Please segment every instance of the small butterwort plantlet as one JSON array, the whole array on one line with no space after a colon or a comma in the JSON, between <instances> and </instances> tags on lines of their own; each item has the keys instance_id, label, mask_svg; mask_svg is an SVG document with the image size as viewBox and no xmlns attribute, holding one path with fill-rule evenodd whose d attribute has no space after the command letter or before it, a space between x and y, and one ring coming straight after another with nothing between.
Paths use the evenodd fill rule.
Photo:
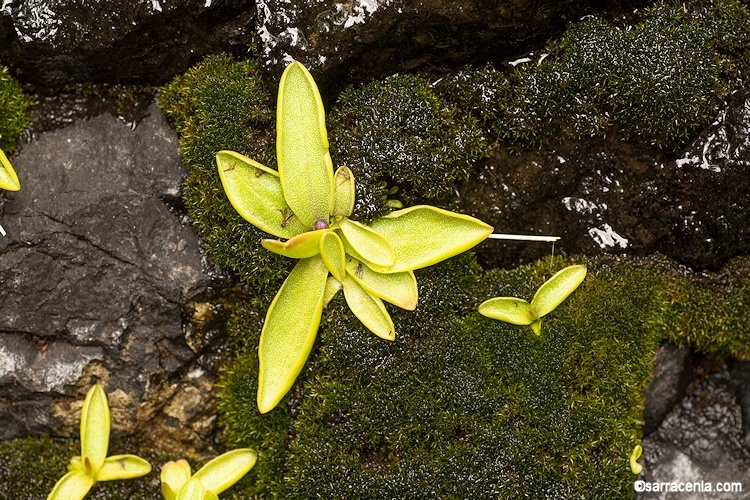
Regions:
<instances>
[{"instance_id":1,"label":"small butterwort plantlet","mask_svg":"<svg viewBox=\"0 0 750 500\"><path fill-rule=\"evenodd\" d=\"M20 183L16 173L4 152L0 149L0 189L11 191L16 191L20 190ZM7 234L0 224L0 233L4 236Z\"/></svg>"},{"instance_id":2,"label":"small butterwort plantlet","mask_svg":"<svg viewBox=\"0 0 750 500\"><path fill-rule=\"evenodd\" d=\"M255 464L257 460L257 454L249 449L237 449L228 452L210 461L193 475L190 466L184 459L166 463L162 468L160 476L162 494L165 500L218 500L218 495L239 481Z\"/></svg>"},{"instance_id":3,"label":"small butterwort plantlet","mask_svg":"<svg viewBox=\"0 0 750 500\"><path fill-rule=\"evenodd\" d=\"M633 453L632 451L629 461L631 472L636 475L642 473L643 466L636 461L641 457L643 451L642 446L639 444L634 447Z\"/></svg>"},{"instance_id":4,"label":"small butterwort plantlet","mask_svg":"<svg viewBox=\"0 0 750 500\"><path fill-rule=\"evenodd\" d=\"M541 318L551 312L569 296L582 282L586 275L586 267L582 265L573 265L565 268L558 272L543 284L536 293L530 303L525 300L513 297L500 297L491 299L484 302L479 306L479 311L482 315L517 325L529 325L538 336L541 331Z\"/></svg>"},{"instance_id":5,"label":"small butterwort plantlet","mask_svg":"<svg viewBox=\"0 0 750 500\"><path fill-rule=\"evenodd\" d=\"M59 480L49 495L47 500L82 500L97 481L128 479L144 476L151 471L151 465L146 461L134 455L125 455L107 456L110 431L110 412L107 397L100 385L94 385L87 394L81 412L80 434L81 448L81 455L71 458L68 473Z\"/></svg>"},{"instance_id":6,"label":"small butterwort plantlet","mask_svg":"<svg viewBox=\"0 0 750 500\"><path fill-rule=\"evenodd\" d=\"M278 172L234 152L222 151L217 154L218 170L226 193L233 206L245 219L260 229L283 240L264 239L261 244L270 251L299 260L270 305L262 331L259 346L260 371L257 403L262 414L273 409L292 386L307 359L317 334L323 308L341 288L349 308L366 327L381 338L395 339L395 328L383 301L413 311L418 301L417 285L413 271L439 262L474 247L492 232L492 227L474 218L429 206L416 206L396 211L375 220L368 226L350 219L355 203L355 179L350 169L343 166L334 171L329 151L323 104L314 79L302 64L295 62L286 68L280 82L277 113L277 150Z\"/></svg>"}]
</instances>

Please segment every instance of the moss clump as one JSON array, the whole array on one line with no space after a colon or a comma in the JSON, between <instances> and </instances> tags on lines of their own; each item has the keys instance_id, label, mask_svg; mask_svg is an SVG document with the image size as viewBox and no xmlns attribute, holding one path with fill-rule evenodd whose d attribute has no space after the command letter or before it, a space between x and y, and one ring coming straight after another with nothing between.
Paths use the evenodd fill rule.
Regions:
<instances>
[{"instance_id":1,"label":"moss clump","mask_svg":"<svg viewBox=\"0 0 750 500\"><path fill-rule=\"evenodd\" d=\"M547 44L544 61L520 65L509 75L488 68L475 72L468 72L453 81L460 86L447 92L464 106L473 107L499 136L505 139L511 148L536 148L564 138L576 139L605 133L611 124L616 123L623 139L636 139L666 149L676 149L701 127L708 125L722 99L733 86L741 84L748 68L748 40L750 36L750 10L738 0L700 1L686 3L660 4L648 11L640 24L622 28L598 18L590 18L569 27L561 39ZM483 87L492 92L478 100L476 89ZM491 103L487 111L476 106L484 105ZM468 91L462 90L464 84L474 88Z\"/></svg>"},{"instance_id":2,"label":"moss clump","mask_svg":"<svg viewBox=\"0 0 750 500\"><path fill-rule=\"evenodd\" d=\"M216 168L215 153L224 149L240 152L270 167L276 168L274 140L275 102L268 90L263 86L257 64L252 61L234 61L230 56L211 56L161 89L158 103L172 121L180 136L181 153L190 173L184 183L184 202L192 221L205 243L210 256L222 267L234 271L245 281L260 287L269 286L269 290L278 285L287 274L290 261L263 249L259 244L260 239L269 236L243 219L233 208L225 195Z\"/></svg>"},{"instance_id":3,"label":"moss clump","mask_svg":"<svg viewBox=\"0 0 750 500\"><path fill-rule=\"evenodd\" d=\"M367 220L392 210L385 204L389 186L396 186L402 189L398 197L407 205L426 200L436 203L445 203L453 197L456 182L467 178L474 161L489 155L489 148L474 118L461 115L455 107L449 106L435 95L427 81L412 75L396 75L381 81L376 81L360 87L347 89L341 94L329 120L332 155L336 163L350 166L357 181L357 203L354 216Z\"/></svg>"},{"instance_id":4,"label":"moss clump","mask_svg":"<svg viewBox=\"0 0 750 500\"><path fill-rule=\"evenodd\" d=\"M58 441L45 437L30 437L9 441L0 441L0 498L12 498L28 500L45 500L56 483L67 472L70 458L80 454L80 443L73 440ZM97 483L86 498L94 500L117 499L150 500L159 497L158 464L166 463L163 458L146 454L140 454L153 465L152 473L142 478L118 481L105 481ZM126 453L113 448L112 454Z\"/></svg>"},{"instance_id":5,"label":"moss clump","mask_svg":"<svg viewBox=\"0 0 750 500\"><path fill-rule=\"evenodd\" d=\"M31 102L30 98L24 94L19 83L11 77L8 71L4 66L0 66L0 147L8 156L15 150L22 132L28 126L29 120L29 110Z\"/></svg>"},{"instance_id":6,"label":"moss clump","mask_svg":"<svg viewBox=\"0 0 750 500\"><path fill-rule=\"evenodd\" d=\"M750 326L742 304L750 303L750 258L738 260L705 283L686 278L672 263L660 259L638 260L585 259L589 272L581 287L543 321L541 337L535 336L530 329L484 318L475 312L478 302L493 296L516 296L529 299L544 281L569 262L549 259L509 271L495 270L483 276L469 253L420 272L420 304L416 311L393 314L398 333L395 342L386 342L368 333L338 296L326 309L317 350L285 405L262 417L254 408L256 364L253 356L237 364L230 378L251 381L243 386L227 386L224 404L234 408L228 431L237 445L257 445L260 434L272 446L274 465L256 479L268 489L247 491L289 498L492 498L630 498L634 477L628 468L628 457L640 438L644 388L650 376L653 357L659 343L667 338L705 353L750 357L747 335ZM275 438L264 435L277 425Z\"/></svg>"}]
</instances>

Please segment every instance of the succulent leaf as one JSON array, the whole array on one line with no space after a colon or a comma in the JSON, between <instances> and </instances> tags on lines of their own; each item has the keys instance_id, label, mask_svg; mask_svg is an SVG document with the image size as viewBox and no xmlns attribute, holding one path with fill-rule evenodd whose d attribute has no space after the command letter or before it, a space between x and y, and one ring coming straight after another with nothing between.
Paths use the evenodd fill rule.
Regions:
<instances>
[{"instance_id":1,"label":"succulent leaf","mask_svg":"<svg viewBox=\"0 0 750 500\"><path fill-rule=\"evenodd\" d=\"M178 493L176 500L204 500L205 490L200 481L194 478L190 478L185 484Z\"/></svg>"},{"instance_id":2,"label":"succulent leaf","mask_svg":"<svg viewBox=\"0 0 750 500\"><path fill-rule=\"evenodd\" d=\"M542 317L552 311L570 295L582 282L586 275L586 267L582 265L575 265L566 267L558 272L543 284L537 291L531 302L531 306L538 317Z\"/></svg>"},{"instance_id":3,"label":"succulent leaf","mask_svg":"<svg viewBox=\"0 0 750 500\"><path fill-rule=\"evenodd\" d=\"M328 273L327 268L319 256L300 260L287 278L272 302L267 313L261 336L258 350L260 363L257 401L260 413L266 413L275 407L291 387L302 368L312 348L320 322Z\"/></svg>"},{"instance_id":4,"label":"succulent leaf","mask_svg":"<svg viewBox=\"0 0 750 500\"><path fill-rule=\"evenodd\" d=\"M381 338L388 340L395 340L395 329L392 320L385 307L381 299L369 293L351 278L347 277L342 283L346 300L349 307L354 314L368 329Z\"/></svg>"},{"instance_id":5,"label":"succulent leaf","mask_svg":"<svg viewBox=\"0 0 750 500\"><path fill-rule=\"evenodd\" d=\"M193 478L198 479L201 483L205 490L213 492L217 495L221 493L241 479L255 464L257 460L257 454L253 451L246 448L229 451L213 459L206 464L198 471L194 474Z\"/></svg>"},{"instance_id":6,"label":"succulent leaf","mask_svg":"<svg viewBox=\"0 0 750 500\"><path fill-rule=\"evenodd\" d=\"M219 151L216 155L217 166L221 181L227 196L233 206L242 217L258 228L268 233L281 238L290 238L309 229L295 216L285 200L278 172L266 167L259 163L238 153L231 151Z\"/></svg>"},{"instance_id":7,"label":"succulent leaf","mask_svg":"<svg viewBox=\"0 0 750 500\"><path fill-rule=\"evenodd\" d=\"M162 494L165 500L175 500L178 494L184 485L190 478L192 474L189 463L183 459L167 462L161 469L160 477Z\"/></svg>"},{"instance_id":8,"label":"succulent leaf","mask_svg":"<svg viewBox=\"0 0 750 500\"><path fill-rule=\"evenodd\" d=\"M56 484L48 496L46 500L81 500L86 496L95 482L93 477L80 470L76 470L68 473L61 478Z\"/></svg>"},{"instance_id":9,"label":"succulent leaf","mask_svg":"<svg viewBox=\"0 0 750 500\"><path fill-rule=\"evenodd\" d=\"M341 216L346 217L350 216L354 208L355 202L355 186L353 173L347 166L340 166L334 174L334 205L332 213L333 216Z\"/></svg>"},{"instance_id":10,"label":"succulent leaf","mask_svg":"<svg viewBox=\"0 0 750 500\"><path fill-rule=\"evenodd\" d=\"M643 466L636 461L641 457L643 451L642 446L639 444L634 447L634 449L629 460L631 470L633 474L639 474L642 472Z\"/></svg>"},{"instance_id":11,"label":"succulent leaf","mask_svg":"<svg viewBox=\"0 0 750 500\"><path fill-rule=\"evenodd\" d=\"M347 264L347 274L368 292L403 309L412 310L416 308L418 300L418 287L413 271L386 274L373 271L366 265L352 257Z\"/></svg>"},{"instance_id":12,"label":"succulent leaf","mask_svg":"<svg viewBox=\"0 0 750 500\"><path fill-rule=\"evenodd\" d=\"M396 261L392 266L374 266L373 271L389 273L401 272L426 267L466 251L485 239L491 233L493 228L478 219L429 206L422 205L399 210L374 220L371 225L372 229L383 236L391 245L395 253Z\"/></svg>"},{"instance_id":13,"label":"succulent leaf","mask_svg":"<svg viewBox=\"0 0 750 500\"><path fill-rule=\"evenodd\" d=\"M151 473L151 465L145 460L134 455L125 454L127 455L118 455L107 457L103 465L95 475L95 481L101 481L137 478Z\"/></svg>"},{"instance_id":14,"label":"succulent leaf","mask_svg":"<svg viewBox=\"0 0 750 500\"><path fill-rule=\"evenodd\" d=\"M318 220L328 221L334 205L333 165L328 149L329 145L326 132L324 107L316 84L307 69L300 62L293 62L285 70L281 78L278 95L277 118L277 157L281 182L285 200L305 227L310 228Z\"/></svg>"},{"instance_id":15,"label":"succulent leaf","mask_svg":"<svg viewBox=\"0 0 750 500\"><path fill-rule=\"evenodd\" d=\"M0 149L0 189L11 191L16 191L20 190L20 182L14 169L13 168L4 152Z\"/></svg>"},{"instance_id":16,"label":"succulent leaf","mask_svg":"<svg viewBox=\"0 0 750 500\"><path fill-rule=\"evenodd\" d=\"M343 280L346 274L345 266L346 262L346 257L343 243L335 232L328 232L321 237L320 242L320 253L322 258L330 273L339 281Z\"/></svg>"},{"instance_id":17,"label":"succulent leaf","mask_svg":"<svg viewBox=\"0 0 750 500\"><path fill-rule=\"evenodd\" d=\"M326 283L326 286L324 296L324 308L330 302L341 289L341 282L332 276L328 276Z\"/></svg>"},{"instance_id":18,"label":"succulent leaf","mask_svg":"<svg viewBox=\"0 0 750 500\"><path fill-rule=\"evenodd\" d=\"M479 313L490 318L499 320L516 325L529 325L538 319L527 301L513 297L498 297L483 302L479 307Z\"/></svg>"},{"instance_id":19,"label":"succulent leaf","mask_svg":"<svg viewBox=\"0 0 750 500\"><path fill-rule=\"evenodd\" d=\"M322 229L318 230L305 232L293 237L285 242L279 240L265 239L261 241L261 245L268 250L275 253L291 258L301 259L315 256L320 253L320 240L325 233L332 231L329 229Z\"/></svg>"},{"instance_id":20,"label":"succulent leaf","mask_svg":"<svg viewBox=\"0 0 750 500\"><path fill-rule=\"evenodd\" d=\"M357 222L345 218L338 222L338 226L344 237L345 245L348 247L347 252L372 264L377 267L387 268L393 265L396 257L393 248L389 242L382 236L369 227Z\"/></svg>"},{"instance_id":21,"label":"succulent leaf","mask_svg":"<svg viewBox=\"0 0 750 500\"><path fill-rule=\"evenodd\" d=\"M81 449L81 456L84 462L88 461L94 475L102 467L107 456L110 431L110 412L106 394L100 385L96 384L88 392L82 408L80 429Z\"/></svg>"}]
</instances>

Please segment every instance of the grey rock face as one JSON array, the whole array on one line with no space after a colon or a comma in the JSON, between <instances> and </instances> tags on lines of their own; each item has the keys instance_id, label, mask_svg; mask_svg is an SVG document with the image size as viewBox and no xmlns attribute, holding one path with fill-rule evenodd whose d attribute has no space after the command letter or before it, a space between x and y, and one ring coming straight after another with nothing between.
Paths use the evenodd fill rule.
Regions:
<instances>
[{"instance_id":1,"label":"grey rock face","mask_svg":"<svg viewBox=\"0 0 750 500\"><path fill-rule=\"evenodd\" d=\"M692 377L692 371L690 367L690 351L686 348L681 348L665 342L660 347L654 359L652 376L644 395L643 431L644 435L648 435L657 429L666 415L670 412L675 404L682 398L684 390Z\"/></svg>"},{"instance_id":2,"label":"grey rock face","mask_svg":"<svg viewBox=\"0 0 750 500\"><path fill-rule=\"evenodd\" d=\"M401 0L300 0L257 0L257 30L262 41L263 57L276 80L287 63L292 59L299 60L312 69L320 86L340 88L345 84L379 78L395 73L413 71L442 73L446 67L455 68L474 63L499 62L510 55L529 48L562 31L566 23L596 12L617 10L649 3L645 1L603 2L594 0L580 1L536 2L517 0L506 2L475 0L457 2L438 0L407 1Z\"/></svg>"},{"instance_id":3,"label":"grey rock face","mask_svg":"<svg viewBox=\"0 0 750 500\"><path fill-rule=\"evenodd\" d=\"M0 13L0 60L16 69L26 79L46 86L58 86L77 81L132 83L162 83L174 75L184 71L201 57L209 53L238 47L244 52L250 36L245 27L252 23L254 12L252 3L242 0L129 0L125 1L107 0L92 2L81 0L4 1Z\"/></svg>"},{"instance_id":4,"label":"grey rock face","mask_svg":"<svg viewBox=\"0 0 750 500\"><path fill-rule=\"evenodd\" d=\"M75 410L91 383L100 380L109 394L113 410L113 425L126 434L152 434L157 432L155 423L169 413L179 415L173 424L189 434L191 422L215 414L209 401L191 403L195 412L178 412L173 405L186 394L206 398L212 383L207 374L215 361L209 346L187 341L183 309L189 314L188 297L197 305L209 281L204 272L198 238L189 224L170 207L179 196L184 167L179 160L177 137L154 104L149 115L133 129L109 114L43 134L22 148L13 160L22 184L22 190L8 195L3 221L9 237L0 239L0 379L0 421L12 423L0 427L0 438L10 438L36 432L65 433L77 426Z\"/></svg>"},{"instance_id":5,"label":"grey rock face","mask_svg":"<svg viewBox=\"0 0 750 500\"><path fill-rule=\"evenodd\" d=\"M643 440L643 472L638 478L649 483L661 482L692 483L710 482L713 489L718 484L742 483L744 487L740 492L704 492L679 494L681 498L710 498L733 499L750 497L746 489L750 481L750 453L742 444L742 412L726 371L695 382L680 403L664 420L658 430ZM641 493L636 498L649 499L661 499L674 498L675 493L663 492Z\"/></svg>"}]
</instances>

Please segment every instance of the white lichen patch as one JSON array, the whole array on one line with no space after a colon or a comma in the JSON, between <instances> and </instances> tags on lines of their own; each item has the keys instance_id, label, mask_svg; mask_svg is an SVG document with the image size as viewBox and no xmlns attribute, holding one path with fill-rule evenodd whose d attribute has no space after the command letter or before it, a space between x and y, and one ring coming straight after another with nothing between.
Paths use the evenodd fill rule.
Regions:
<instances>
[{"instance_id":1,"label":"white lichen patch","mask_svg":"<svg viewBox=\"0 0 750 500\"><path fill-rule=\"evenodd\" d=\"M605 223L601 228L592 228L587 232L602 249L610 247L611 248L619 247L623 249L628 247L629 240L623 237L613 230L613 229L609 224Z\"/></svg>"},{"instance_id":2,"label":"white lichen patch","mask_svg":"<svg viewBox=\"0 0 750 500\"><path fill-rule=\"evenodd\" d=\"M56 39L59 29L63 22L52 8L57 6L57 2L51 2L43 0L28 0L19 7L13 10L13 2L4 2L3 7L3 12L13 15L14 19L14 28L19 38L25 42L31 42L54 43Z\"/></svg>"}]
</instances>

